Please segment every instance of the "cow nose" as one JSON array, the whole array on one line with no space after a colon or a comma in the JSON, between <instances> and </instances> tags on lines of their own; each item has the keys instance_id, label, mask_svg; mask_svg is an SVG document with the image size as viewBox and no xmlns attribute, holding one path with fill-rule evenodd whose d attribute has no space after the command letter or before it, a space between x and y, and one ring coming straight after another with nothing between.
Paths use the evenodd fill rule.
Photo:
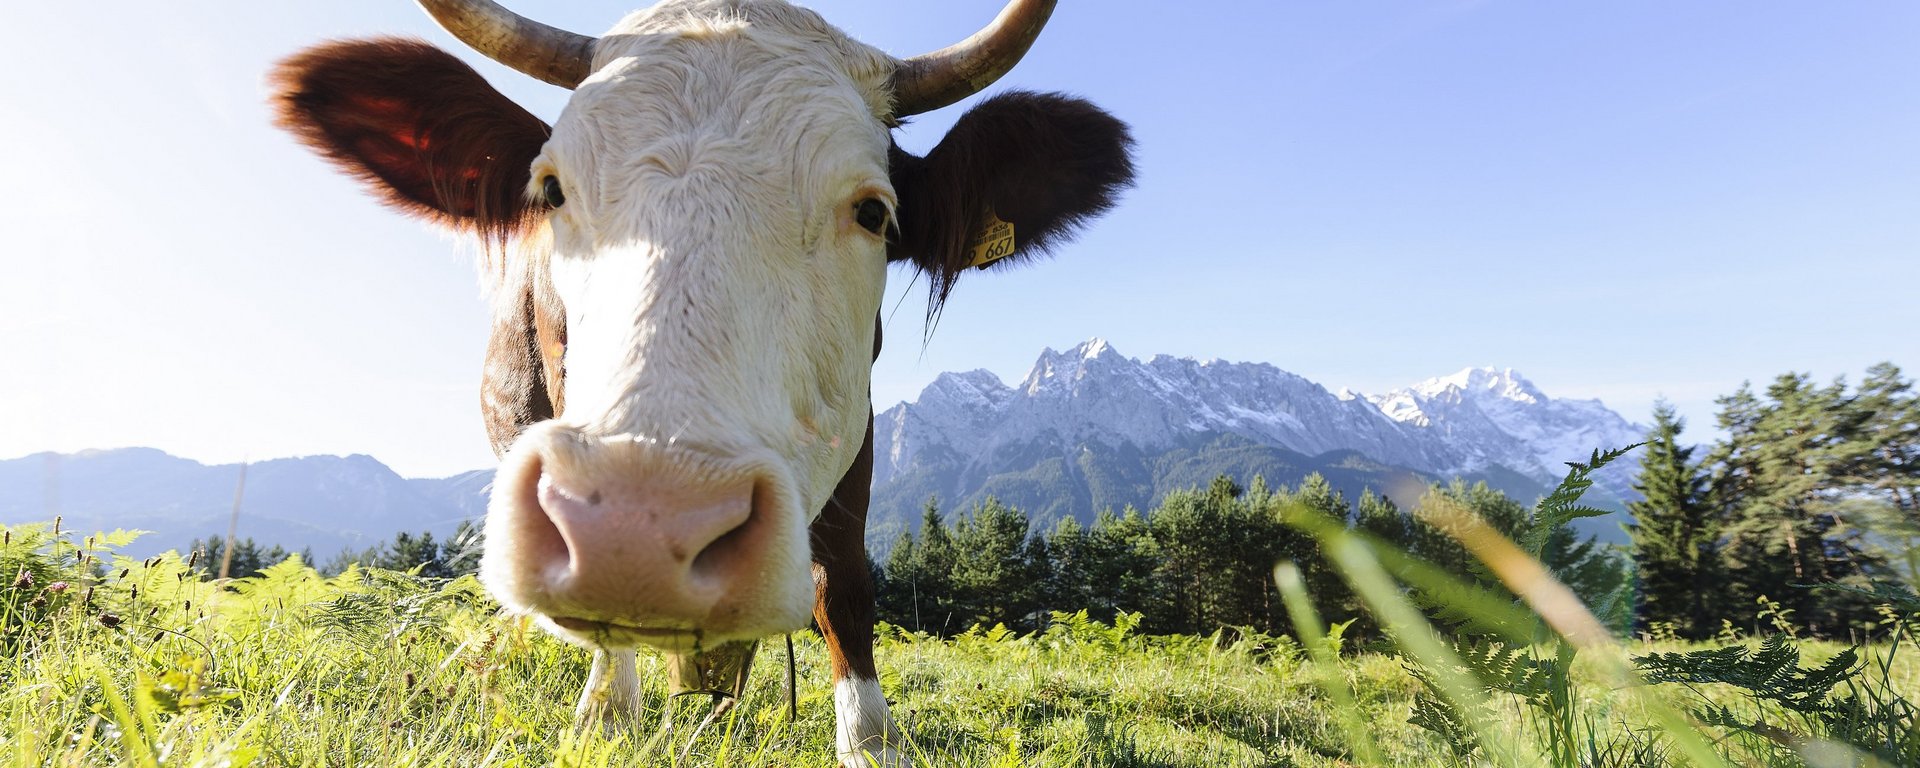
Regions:
<instances>
[{"instance_id":1,"label":"cow nose","mask_svg":"<svg viewBox=\"0 0 1920 768\"><path fill-rule=\"evenodd\" d=\"M669 471L647 473L602 484L568 476L553 466L541 469L530 504L521 505L519 570L547 614L557 617L602 620L646 628L697 629L745 572L751 572L754 550L765 543L756 533L756 482L750 477L713 481Z\"/></svg>"}]
</instances>

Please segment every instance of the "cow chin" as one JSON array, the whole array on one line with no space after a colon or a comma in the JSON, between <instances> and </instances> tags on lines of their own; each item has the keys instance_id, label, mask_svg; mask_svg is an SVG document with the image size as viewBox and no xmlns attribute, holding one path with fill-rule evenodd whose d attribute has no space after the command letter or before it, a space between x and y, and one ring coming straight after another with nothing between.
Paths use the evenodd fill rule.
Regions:
<instances>
[{"instance_id":1,"label":"cow chin","mask_svg":"<svg viewBox=\"0 0 1920 768\"><path fill-rule=\"evenodd\" d=\"M609 649L646 645L677 652L801 629L809 622L813 598L806 516L794 483L773 454L620 437L600 439L551 421L530 428L501 462L489 502L480 579L509 612L537 615L544 627L570 642Z\"/></svg>"}]
</instances>

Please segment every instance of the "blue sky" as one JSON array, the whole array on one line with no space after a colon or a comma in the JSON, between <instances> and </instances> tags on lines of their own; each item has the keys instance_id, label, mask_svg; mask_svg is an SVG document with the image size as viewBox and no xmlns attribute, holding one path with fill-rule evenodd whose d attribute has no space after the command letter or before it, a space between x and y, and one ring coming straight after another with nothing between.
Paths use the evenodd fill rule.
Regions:
<instances>
[{"instance_id":1,"label":"blue sky","mask_svg":"<svg viewBox=\"0 0 1920 768\"><path fill-rule=\"evenodd\" d=\"M1079 92L1133 123L1140 144L1141 182L1120 207L1052 260L1012 272L967 276L930 343L921 346L920 288L896 270L874 399L883 407L911 397L940 371L984 368L1017 379L1041 350L1102 336L1127 355L1162 353L1268 362L1328 385L1376 393L1471 365L1514 366L1553 396L1598 397L1636 421L1664 394L1704 432L1717 394L1791 370L1852 377L1877 360L1920 367L1920 51L1920 4L1695 2L1285 2L1189 4L1068 0L1025 62L997 87ZM292 4L192 1L111 9L67 2L0 5L0 129L15 192L0 214L8 244L0 251L0 459L48 449L149 445L210 462L316 453L371 453L408 475L439 475L491 464L475 403L485 315L469 263L451 239L387 212L267 124L261 75L275 59L325 37L416 34L468 57L502 90L551 120L567 95L469 55L408 3L392 0ZM849 33L902 56L946 45L990 20L998 0L810 2ZM516 3L515 10L586 34L603 30L632 6L608 2ZM909 149L930 148L961 109L924 116L899 135Z\"/></svg>"}]
</instances>

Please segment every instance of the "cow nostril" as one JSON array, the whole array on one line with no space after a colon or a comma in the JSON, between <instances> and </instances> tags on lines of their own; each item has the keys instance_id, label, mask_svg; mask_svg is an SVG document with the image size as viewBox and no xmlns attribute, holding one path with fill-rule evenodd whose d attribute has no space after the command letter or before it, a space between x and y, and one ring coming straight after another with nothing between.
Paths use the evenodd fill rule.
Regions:
<instances>
[{"instance_id":1,"label":"cow nostril","mask_svg":"<svg viewBox=\"0 0 1920 768\"><path fill-rule=\"evenodd\" d=\"M564 529L555 513L564 514L564 510L554 508L574 500L554 484L543 468L537 468L537 483L524 489L521 508L530 512L522 516L515 542L523 550L524 562L537 563L542 568L550 571L571 569L572 549L567 540Z\"/></svg>"},{"instance_id":2,"label":"cow nostril","mask_svg":"<svg viewBox=\"0 0 1920 768\"><path fill-rule=\"evenodd\" d=\"M723 577L737 569L743 561L753 556L758 543L764 505L767 499L766 492L760 483L756 483L751 497L749 512L745 520L709 543L694 557L690 567L691 574L698 578Z\"/></svg>"}]
</instances>

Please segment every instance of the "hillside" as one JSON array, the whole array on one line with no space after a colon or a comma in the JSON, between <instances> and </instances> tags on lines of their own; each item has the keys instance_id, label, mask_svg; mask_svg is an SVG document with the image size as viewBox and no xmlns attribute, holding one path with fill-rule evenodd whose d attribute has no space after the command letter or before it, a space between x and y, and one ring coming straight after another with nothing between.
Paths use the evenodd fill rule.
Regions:
<instances>
[{"instance_id":1,"label":"hillside","mask_svg":"<svg viewBox=\"0 0 1920 768\"><path fill-rule=\"evenodd\" d=\"M186 546L193 540L226 531L240 474L239 464L207 465L144 447L64 454L44 453L0 462L0 522L13 523L63 517L68 529L107 530L119 528L155 531L129 548L129 554L143 556ZM492 471L476 471L439 479L405 479L371 456L304 456L248 464L238 535L297 551L307 549L322 560L344 549L362 549L404 530L450 534L461 520L477 518L484 512L486 487Z\"/></svg>"}]
</instances>

